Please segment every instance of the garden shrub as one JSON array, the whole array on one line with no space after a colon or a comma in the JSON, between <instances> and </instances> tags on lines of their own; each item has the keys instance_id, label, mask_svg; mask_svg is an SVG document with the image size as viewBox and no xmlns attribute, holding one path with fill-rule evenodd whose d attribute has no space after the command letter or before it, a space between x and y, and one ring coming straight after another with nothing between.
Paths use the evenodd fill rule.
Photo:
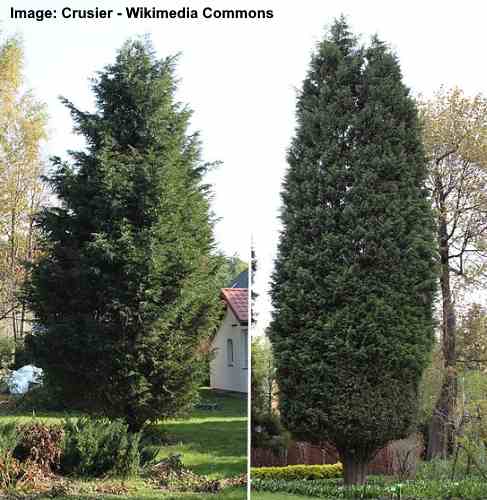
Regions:
<instances>
[{"instance_id":1,"label":"garden shrub","mask_svg":"<svg viewBox=\"0 0 487 500\"><path fill-rule=\"evenodd\" d=\"M48 425L38 422L31 422L17 427L18 437L18 443L14 451L15 458L22 462L29 462L38 465L42 471L46 473L58 469L61 457L64 432L61 426L57 425Z\"/></svg>"},{"instance_id":2,"label":"garden shrub","mask_svg":"<svg viewBox=\"0 0 487 500\"><path fill-rule=\"evenodd\" d=\"M342 477L342 466L341 462L336 464L314 465L291 465L283 467L267 467L251 468L251 475L252 479L272 479L289 481L294 480L318 480L339 478Z\"/></svg>"},{"instance_id":3,"label":"garden shrub","mask_svg":"<svg viewBox=\"0 0 487 500\"><path fill-rule=\"evenodd\" d=\"M253 448L260 448L271 449L276 455L283 451L288 447L290 440L290 435L284 428L281 423L278 415L274 413L261 414L253 412L251 416L251 440Z\"/></svg>"},{"instance_id":4,"label":"garden shrub","mask_svg":"<svg viewBox=\"0 0 487 500\"><path fill-rule=\"evenodd\" d=\"M120 420L99 419L84 417L76 420L72 419L66 419L64 427L63 453L61 459L61 471L65 474L72 474L84 477L98 477L108 474L123 477L129 477L137 474L140 466L139 433L129 433L127 424Z\"/></svg>"},{"instance_id":5,"label":"garden shrub","mask_svg":"<svg viewBox=\"0 0 487 500\"><path fill-rule=\"evenodd\" d=\"M15 424L11 423L6 425L2 425L0 428L0 488L3 489L7 488L13 485L18 475L19 471L18 472L19 465L17 459L12 455L20 440Z\"/></svg>"},{"instance_id":6,"label":"garden shrub","mask_svg":"<svg viewBox=\"0 0 487 500\"><path fill-rule=\"evenodd\" d=\"M17 491L23 489L28 489L35 485L39 478L43 476L43 472L37 464L30 460L22 462L14 456L15 451L21 442L22 436L13 422L5 425L0 426L0 490L4 491L13 489Z\"/></svg>"}]
</instances>

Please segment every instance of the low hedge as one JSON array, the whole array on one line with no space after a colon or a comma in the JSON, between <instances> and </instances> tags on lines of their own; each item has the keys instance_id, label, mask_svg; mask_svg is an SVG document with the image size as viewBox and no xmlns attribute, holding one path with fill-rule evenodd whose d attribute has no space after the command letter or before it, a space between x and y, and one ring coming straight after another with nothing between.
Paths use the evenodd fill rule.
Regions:
<instances>
[{"instance_id":1,"label":"low hedge","mask_svg":"<svg viewBox=\"0 0 487 500\"><path fill-rule=\"evenodd\" d=\"M292 465L281 467L267 467L251 468L251 479L267 479L291 481L292 480L318 480L339 478L342 477L342 463L335 463L337 464L313 465Z\"/></svg>"}]
</instances>

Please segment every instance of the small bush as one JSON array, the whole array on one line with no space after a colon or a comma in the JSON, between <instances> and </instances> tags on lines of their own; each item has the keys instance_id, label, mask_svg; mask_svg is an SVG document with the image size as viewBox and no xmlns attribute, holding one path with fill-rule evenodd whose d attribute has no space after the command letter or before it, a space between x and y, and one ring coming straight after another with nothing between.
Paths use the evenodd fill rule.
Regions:
<instances>
[{"instance_id":1,"label":"small bush","mask_svg":"<svg viewBox=\"0 0 487 500\"><path fill-rule=\"evenodd\" d=\"M313 465L291 465L283 467L269 467L251 468L251 475L252 479L270 479L291 481L292 480L318 480L339 478L342 477L342 464L338 463L337 464Z\"/></svg>"},{"instance_id":2,"label":"small bush","mask_svg":"<svg viewBox=\"0 0 487 500\"><path fill-rule=\"evenodd\" d=\"M15 485L20 475L20 470L19 463L13 455L15 449L18 445L20 440L15 424L11 423L0 427L0 488L5 489Z\"/></svg>"},{"instance_id":3,"label":"small bush","mask_svg":"<svg viewBox=\"0 0 487 500\"><path fill-rule=\"evenodd\" d=\"M260 414L253 412L251 418L251 440L253 448L263 448L270 449L277 455L288 447L290 439L289 433L285 431L281 423L278 415L274 413L264 414Z\"/></svg>"},{"instance_id":4,"label":"small bush","mask_svg":"<svg viewBox=\"0 0 487 500\"><path fill-rule=\"evenodd\" d=\"M140 466L140 457L139 446L140 434L132 434L128 432L127 424L120 420L98 419L84 417L76 420L70 419L65 420L64 430L63 451L60 464L61 470L64 474L72 474L84 477L98 477L108 474L123 477L133 476L137 474Z\"/></svg>"},{"instance_id":5,"label":"small bush","mask_svg":"<svg viewBox=\"0 0 487 500\"><path fill-rule=\"evenodd\" d=\"M51 426L36 422L26 424L20 425L17 429L19 436L19 440L14 452L14 457L23 462L29 462L37 465L43 472L47 473L58 469L60 462L62 450L62 444L64 432L60 425Z\"/></svg>"},{"instance_id":6,"label":"small bush","mask_svg":"<svg viewBox=\"0 0 487 500\"><path fill-rule=\"evenodd\" d=\"M16 489L16 490L28 488L34 484L39 476L43 473L38 466L30 461L23 463L14 456L14 453L21 441L21 436L15 424L11 423L0 427L0 490L5 490Z\"/></svg>"}]
</instances>

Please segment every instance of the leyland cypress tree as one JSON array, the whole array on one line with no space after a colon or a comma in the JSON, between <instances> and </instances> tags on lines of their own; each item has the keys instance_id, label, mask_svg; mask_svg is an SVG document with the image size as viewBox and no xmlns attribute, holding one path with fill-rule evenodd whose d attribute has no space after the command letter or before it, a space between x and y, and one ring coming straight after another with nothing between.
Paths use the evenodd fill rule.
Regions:
<instances>
[{"instance_id":1,"label":"leyland cypress tree","mask_svg":"<svg viewBox=\"0 0 487 500\"><path fill-rule=\"evenodd\" d=\"M66 402L77 400L93 411L112 417L124 417L132 430L138 430L148 420L172 416L190 403L194 394L199 364L198 348L215 325L220 313L217 281L220 258L216 257L207 187L203 182L205 165L202 161L198 136L187 133L191 111L175 100L174 58L157 60L148 42L129 41L119 52L114 63L99 73L92 85L97 107L94 113L82 112L65 99L74 121L76 132L86 138L86 150L70 152L71 162L53 158L54 169L49 181L60 203L45 209L38 220L44 235L42 257L34 269L25 296L38 324L30 343L37 362L45 371L46 381Z\"/></svg>"},{"instance_id":2,"label":"leyland cypress tree","mask_svg":"<svg viewBox=\"0 0 487 500\"><path fill-rule=\"evenodd\" d=\"M288 168L283 189L282 230L272 289L274 312L270 333L277 366L281 417L288 429L300 439L335 444L343 463L346 483L363 483L366 466L376 451L389 441L406 436L413 428L417 410L418 384L433 342L432 302L435 288L433 218L425 182L425 163L416 108L403 82L397 57L375 37L367 47L360 46L342 17L335 22L314 54L297 103L297 128L288 153Z\"/></svg>"}]
</instances>

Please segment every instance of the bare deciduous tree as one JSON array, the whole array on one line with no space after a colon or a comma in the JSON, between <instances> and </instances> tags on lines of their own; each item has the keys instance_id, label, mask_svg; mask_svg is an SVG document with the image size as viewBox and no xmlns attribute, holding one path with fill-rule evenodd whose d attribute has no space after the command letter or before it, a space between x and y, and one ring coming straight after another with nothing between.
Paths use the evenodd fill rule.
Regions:
<instances>
[{"instance_id":1,"label":"bare deciduous tree","mask_svg":"<svg viewBox=\"0 0 487 500\"><path fill-rule=\"evenodd\" d=\"M455 283L463 287L476 286L486 274L487 264L487 99L480 95L470 98L457 87L449 90L441 89L432 99L421 103L421 108L424 125L424 142L429 162L429 179L437 221L437 228L442 306L441 341L444 363L444 380L432 419L429 438L428 457L444 456L451 451L453 442L453 428L449 423L453 419L457 388L457 321L454 296Z\"/></svg>"}]
</instances>

